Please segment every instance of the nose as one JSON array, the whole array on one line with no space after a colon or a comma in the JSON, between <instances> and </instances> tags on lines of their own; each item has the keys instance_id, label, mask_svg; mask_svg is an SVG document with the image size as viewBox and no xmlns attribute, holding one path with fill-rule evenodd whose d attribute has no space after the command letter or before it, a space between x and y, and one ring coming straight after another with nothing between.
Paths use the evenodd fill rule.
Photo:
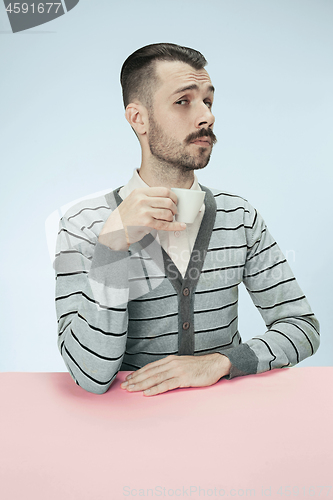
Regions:
<instances>
[{"instance_id":1,"label":"nose","mask_svg":"<svg viewBox=\"0 0 333 500\"><path fill-rule=\"evenodd\" d=\"M215 118L211 111L211 110L203 101L201 106L200 104L200 110L199 108L196 120L196 126L197 128L208 127L212 128L213 125L215 121Z\"/></svg>"}]
</instances>

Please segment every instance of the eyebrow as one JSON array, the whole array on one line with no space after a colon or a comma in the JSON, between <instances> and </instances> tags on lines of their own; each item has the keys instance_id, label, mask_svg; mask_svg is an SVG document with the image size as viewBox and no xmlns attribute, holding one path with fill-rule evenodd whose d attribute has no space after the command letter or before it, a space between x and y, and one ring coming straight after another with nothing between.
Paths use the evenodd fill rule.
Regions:
<instances>
[{"instance_id":1,"label":"eyebrow","mask_svg":"<svg viewBox=\"0 0 333 500\"><path fill-rule=\"evenodd\" d=\"M173 95L185 92L185 91L194 90L199 90L199 88L197 84L193 84L191 85L177 89L172 95ZM214 86L210 85L207 90L209 92L215 92L215 90Z\"/></svg>"}]
</instances>

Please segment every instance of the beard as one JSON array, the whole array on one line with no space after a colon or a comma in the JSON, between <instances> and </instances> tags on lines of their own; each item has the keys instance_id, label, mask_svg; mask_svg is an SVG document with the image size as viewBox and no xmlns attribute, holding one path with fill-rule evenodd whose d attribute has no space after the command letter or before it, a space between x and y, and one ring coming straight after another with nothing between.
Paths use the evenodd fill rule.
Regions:
<instances>
[{"instance_id":1,"label":"beard","mask_svg":"<svg viewBox=\"0 0 333 500\"><path fill-rule=\"evenodd\" d=\"M217 141L216 137L211 129L201 129L198 132L190 134L182 143L167 135L155 120L152 112L149 112L149 131L148 142L151 154L161 163L171 166L183 171L196 170L204 168L208 164L211 155L212 147L201 147L196 146L196 154L190 154L188 145L194 140L200 137L209 136L213 146Z\"/></svg>"}]
</instances>

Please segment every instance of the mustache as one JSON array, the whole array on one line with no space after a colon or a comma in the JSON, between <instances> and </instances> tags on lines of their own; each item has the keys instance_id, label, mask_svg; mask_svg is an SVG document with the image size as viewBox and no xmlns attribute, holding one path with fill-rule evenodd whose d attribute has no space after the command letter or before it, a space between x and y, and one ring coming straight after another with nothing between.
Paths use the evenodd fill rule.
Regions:
<instances>
[{"instance_id":1,"label":"mustache","mask_svg":"<svg viewBox=\"0 0 333 500\"><path fill-rule=\"evenodd\" d=\"M185 142L189 144L195 140L206 136L210 138L213 146L217 141L217 139L213 131L209 128L205 129L206 128L203 128L199 131L191 134L186 138Z\"/></svg>"}]
</instances>

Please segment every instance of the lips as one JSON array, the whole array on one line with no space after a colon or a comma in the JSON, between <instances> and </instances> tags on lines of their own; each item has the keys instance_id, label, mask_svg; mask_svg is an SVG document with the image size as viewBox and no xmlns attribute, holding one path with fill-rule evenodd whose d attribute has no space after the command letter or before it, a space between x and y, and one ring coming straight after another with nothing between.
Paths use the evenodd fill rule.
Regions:
<instances>
[{"instance_id":1,"label":"lips","mask_svg":"<svg viewBox=\"0 0 333 500\"><path fill-rule=\"evenodd\" d=\"M198 138L194 141L191 142L198 145L201 145L206 146L211 145L211 139L209 137L205 136L203 137Z\"/></svg>"}]
</instances>

